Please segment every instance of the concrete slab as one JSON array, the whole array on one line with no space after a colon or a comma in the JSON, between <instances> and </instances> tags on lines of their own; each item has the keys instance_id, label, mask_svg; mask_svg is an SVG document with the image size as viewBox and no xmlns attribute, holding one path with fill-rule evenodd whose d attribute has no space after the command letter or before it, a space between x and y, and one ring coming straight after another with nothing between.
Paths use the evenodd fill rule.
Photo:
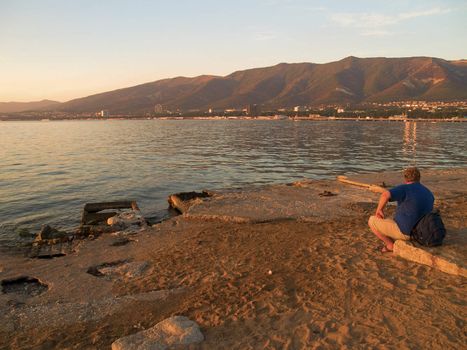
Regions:
<instances>
[{"instance_id":1,"label":"concrete slab","mask_svg":"<svg viewBox=\"0 0 467 350\"><path fill-rule=\"evenodd\" d=\"M416 243L399 240L396 241L394 247L394 254L408 260L429 266L436 269L449 274L467 277L467 269L465 263L467 256L467 230L462 230L464 231L448 232L443 245L442 246L429 248L420 246Z\"/></svg>"},{"instance_id":2,"label":"concrete slab","mask_svg":"<svg viewBox=\"0 0 467 350\"><path fill-rule=\"evenodd\" d=\"M335 220L353 216L355 212L355 203L372 203L375 199L375 195L369 192L361 191L360 189L346 186L334 181L322 182L307 180L288 185L281 185L265 186L232 191L213 192L212 197L191 202L189 206L179 205L185 217L207 220L217 220L242 223L254 223L287 220L293 220L319 222Z\"/></svg>"}]
</instances>

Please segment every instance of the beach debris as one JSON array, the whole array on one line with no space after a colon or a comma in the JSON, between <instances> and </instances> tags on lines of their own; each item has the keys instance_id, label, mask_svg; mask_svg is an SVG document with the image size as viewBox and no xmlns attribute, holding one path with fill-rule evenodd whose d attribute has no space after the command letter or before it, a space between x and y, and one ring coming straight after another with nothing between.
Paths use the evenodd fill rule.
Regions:
<instances>
[{"instance_id":1,"label":"beach debris","mask_svg":"<svg viewBox=\"0 0 467 350\"><path fill-rule=\"evenodd\" d=\"M173 208L177 210L181 213L185 213L192 206L203 202L203 199L207 198L212 197L213 194L211 192L203 190L202 192L183 192L170 195L168 198L169 205Z\"/></svg>"},{"instance_id":2,"label":"beach debris","mask_svg":"<svg viewBox=\"0 0 467 350\"><path fill-rule=\"evenodd\" d=\"M467 277L467 269L465 263L465 238L461 235L452 235L447 237L447 241L442 245L437 247L423 247L413 242L400 240L396 240L394 244L393 253L401 258L421 264L426 265L443 272L453 275Z\"/></svg>"},{"instance_id":3,"label":"beach debris","mask_svg":"<svg viewBox=\"0 0 467 350\"><path fill-rule=\"evenodd\" d=\"M124 246L132 242L136 242L138 240L128 238L126 237L116 239L112 244L111 242L110 246Z\"/></svg>"},{"instance_id":4,"label":"beach debris","mask_svg":"<svg viewBox=\"0 0 467 350\"><path fill-rule=\"evenodd\" d=\"M137 226L139 227L145 224L142 215L136 213L132 210L124 210L111 217L107 219L107 225L111 226L117 229L124 230L132 226Z\"/></svg>"},{"instance_id":5,"label":"beach debris","mask_svg":"<svg viewBox=\"0 0 467 350\"><path fill-rule=\"evenodd\" d=\"M387 190L386 189L378 185L370 184L349 180L347 176L337 176L337 180L342 183L348 184L368 189L373 192L380 193L384 192Z\"/></svg>"},{"instance_id":6,"label":"beach debris","mask_svg":"<svg viewBox=\"0 0 467 350\"><path fill-rule=\"evenodd\" d=\"M43 254L35 256L35 258L40 259L52 259L54 258L66 256L66 254L64 253L55 253L51 254Z\"/></svg>"},{"instance_id":7,"label":"beach debris","mask_svg":"<svg viewBox=\"0 0 467 350\"><path fill-rule=\"evenodd\" d=\"M18 228L16 231L19 237L24 238L35 238L36 236L35 234L30 232L29 229L22 227L24 228Z\"/></svg>"},{"instance_id":8,"label":"beach debris","mask_svg":"<svg viewBox=\"0 0 467 350\"><path fill-rule=\"evenodd\" d=\"M20 276L15 278L2 280L1 284L3 293L11 293L31 297L39 295L49 290L47 284L43 283L36 278L27 276Z\"/></svg>"},{"instance_id":9,"label":"beach debris","mask_svg":"<svg viewBox=\"0 0 467 350\"><path fill-rule=\"evenodd\" d=\"M69 234L65 231L61 231L46 224L47 225L42 225L42 227L40 231L37 235L35 239L35 242L49 241L53 241L53 243L63 241L65 241L69 239Z\"/></svg>"},{"instance_id":10,"label":"beach debris","mask_svg":"<svg viewBox=\"0 0 467 350\"><path fill-rule=\"evenodd\" d=\"M119 339L112 343L112 350L160 349L161 350L184 345L188 345L201 342L205 339L201 332L198 324L184 316L173 316L160 322L153 327L146 330Z\"/></svg>"},{"instance_id":11,"label":"beach debris","mask_svg":"<svg viewBox=\"0 0 467 350\"><path fill-rule=\"evenodd\" d=\"M104 263L94 266L90 267L87 271L88 273L97 277L107 277L107 279L133 278L138 277L144 275L150 266L150 263L146 261L140 261L132 262L128 260L117 260L119 261L109 262Z\"/></svg>"},{"instance_id":12,"label":"beach debris","mask_svg":"<svg viewBox=\"0 0 467 350\"><path fill-rule=\"evenodd\" d=\"M314 180L308 179L305 179L301 180L286 184L288 186L300 187L307 188L316 185L316 181Z\"/></svg>"},{"instance_id":13,"label":"beach debris","mask_svg":"<svg viewBox=\"0 0 467 350\"><path fill-rule=\"evenodd\" d=\"M272 273L272 270L268 270L268 275L272 275L273 271Z\"/></svg>"},{"instance_id":14,"label":"beach debris","mask_svg":"<svg viewBox=\"0 0 467 350\"><path fill-rule=\"evenodd\" d=\"M318 194L321 197L326 197L334 196L338 195L329 191L326 190Z\"/></svg>"},{"instance_id":15,"label":"beach debris","mask_svg":"<svg viewBox=\"0 0 467 350\"><path fill-rule=\"evenodd\" d=\"M46 259L50 259L62 257L72 253L75 251L74 249L79 243L75 240L73 235L67 235L66 240L57 239L47 240L38 240L34 241L29 250L26 254L27 257L31 258Z\"/></svg>"},{"instance_id":16,"label":"beach debris","mask_svg":"<svg viewBox=\"0 0 467 350\"><path fill-rule=\"evenodd\" d=\"M136 230L147 227L147 223L138 206L136 201L127 200L127 201L106 202L94 203L87 203L84 207L81 221L81 225L78 231L80 235L85 236L96 235L129 229Z\"/></svg>"}]
</instances>

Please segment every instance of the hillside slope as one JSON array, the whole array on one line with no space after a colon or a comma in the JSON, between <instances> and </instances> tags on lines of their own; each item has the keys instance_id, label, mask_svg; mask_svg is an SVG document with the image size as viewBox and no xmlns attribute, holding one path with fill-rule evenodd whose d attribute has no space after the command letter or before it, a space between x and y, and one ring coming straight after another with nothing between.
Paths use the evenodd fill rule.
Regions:
<instances>
[{"instance_id":1,"label":"hillside slope","mask_svg":"<svg viewBox=\"0 0 467 350\"><path fill-rule=\"evenodd\" d=\"M166 79L77 99L56 106L58 110L72 112L92 112L107 108L112 113L133 113L152 112L155 104L162 104L166 109L173 110L180 109L185 110L196 109L205 110L209 108L240 108L252 103L260 104L266 107L291 107L297 105L314 105L330 103L352 103L406 100L467 100L467 65L465 60L449 61L437 58L422 57L400 58L364 58L348 57L340 61L323 64L303 63L288 64L283 63L270 67L252 69L235 72L224 77L207 75L191 78L181 77Z\"/></svg>"},{"instance_id":2,"label":"hillside slope","mask_svg":"<svg viewBox=\"0 0 467 350\"><path fill-rule=\"evenodd\" d=\"M0 113L11 113L20 112L45 108L51 108L56 105L60 104L60 102L48 100L41 100L43 101L25 102L0 102Z\"/></svg>"}]
</instances>

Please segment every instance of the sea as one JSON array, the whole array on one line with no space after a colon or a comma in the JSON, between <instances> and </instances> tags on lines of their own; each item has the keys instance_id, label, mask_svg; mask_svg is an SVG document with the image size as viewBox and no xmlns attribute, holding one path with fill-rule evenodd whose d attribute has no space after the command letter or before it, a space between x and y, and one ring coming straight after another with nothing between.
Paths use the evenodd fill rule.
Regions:
<instances>
[{"instance_id":1,"label":"sea","mask_svg":"<svg viewBox=\"0 0 467 350\"><path fill-rule=\"evenodd\" d=\"M431 122L347 121L235 120L105 120L0 122L0 251L22 244L24 232L37 233L44 223L62 229L69 230L78 227L84 203L132 199L136 200L145 216L155 221L168 216L167 197L172 193L210 189L228 189L265 184L286 183L306 178L311 179L333 178L338 175L396 170L412 165L428 169L466 166L466 145L467 123Z\"/></svg>"}]
</instances>

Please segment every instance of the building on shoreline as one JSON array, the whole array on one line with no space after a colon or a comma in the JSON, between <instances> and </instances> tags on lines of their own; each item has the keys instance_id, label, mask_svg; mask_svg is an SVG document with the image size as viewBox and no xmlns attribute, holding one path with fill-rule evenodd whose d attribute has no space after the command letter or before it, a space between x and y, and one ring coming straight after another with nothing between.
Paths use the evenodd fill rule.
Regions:
<instances>
[{"instance_id":1,"label":"building on shoreline","mask_svg":"<svg viewBox=\"0 0 467 350\"><path fill-rule=\"evenodd\" d=\"M156 104L154 107L154 113L159 114L164 113L163 105L161 104Z\"/></svg>"},{"instance_id":2,"label":"building on shoreline","mask_svg":"<svg viewBox=\"0 0 467 350\"><path fill-rule=\"evenodd\" d=\"M250 116L259 116L261 113L261 109L259 105L255 104L249 104L247 107L247 115Z\"/></svg>"},{"instance_id":3,"label":"building on shoreline","mask_svg":"<svg viewBox=\"0 0 467 350\"><path fill-rule=\"evenodd\" d=\"M109 115L110 115L108 110L102 110L96 114L98 115L96 116L103 117L109 117Z\"/></svg>"}]
</instances>

